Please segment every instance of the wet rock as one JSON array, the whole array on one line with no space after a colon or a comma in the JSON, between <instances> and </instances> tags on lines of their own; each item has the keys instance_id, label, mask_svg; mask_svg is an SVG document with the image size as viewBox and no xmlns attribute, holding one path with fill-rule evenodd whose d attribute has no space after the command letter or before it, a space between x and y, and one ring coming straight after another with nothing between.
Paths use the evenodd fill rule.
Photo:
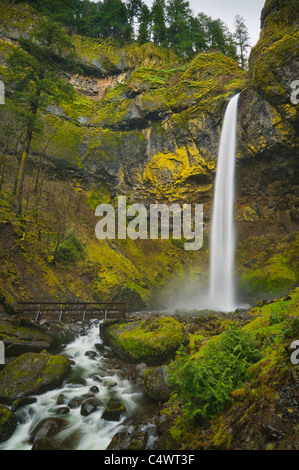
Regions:
<instances>
[{"instance_id":1,"label":"wet rock","mask_svg":"<svg viewBox=\"0 0 299 470\"><path fill-rule=\"evenodd\" d=\"M12 361L0 374L0 403L11 404L16 400L33 395L38 395L47 391L60 387L71 370L68 360L63 356L58 355L54 356L44 353L37 354L33 353L27 353Z\"/></svg>"},{"instance_id":2,"label":"wet rock","mask_svg":"<svg viewBox=\"0 0 299 470\"><path fill-rule=\"evenodd\" d=\"M57 405L62 405L66 404L66 399L65 395L61 394L60 394L57 399L56 402Z\"/></svg>"},{"instance_id":3,"label":"wet rock","mask_svg":"<svg viewBox=\"0 0 299 470\"><path fill-rule=\"evenodd\" d=\"M101 383L103 380L102 378L98 376L94 376L93 379L95 382Z\"/></svg>"},{"instance_id":4,"label":"wet rock","mask_svg":"<svg viewBox=\"0 0 299 470\"><path fill-rule=\"evenodd\" d=\"M31 404L36 403L37 399L34 397L26 397L19 399L14 402L11 409L13 410L11 411L16 411L20 408L24 406L30 405Z\"/></svg>"},{"instance_id":5,"label":"wet rock","mask_svg":"<svg viewBox=\"0 0 299 470\"><path fill-rule=\"evenodd\" d=\"M17 426L17 416L5 406L4 405L0 405L0 443L3 442L7 441L13 434Z\"/></svg>"},{"instance_id":6,"label":"wet rock","mask_svg":"<svg viewBox=\"0 0 299 470\"><path fill-rule=\"evenodd\" d=\"M95 393L95 394L99 393L99 388L97 386L93 386L90 388L90 392Z\"/></svg>"},{"instance_id":7,"label":"wet rock","mask_svg":"<svg viewBox=\"0 0 299 470\"><path fill-rule=\"evenodd\" d=\"M97 355L98 354L94 351L87 351L85 354L85 356L92 358L92 359L96 357Z\"/></svg>"},{"instance_id":8,"label":"wet rock","mask_svg":"<svg viewBox=\"0 0 299 470\"><path fill-rule=\"evenodd\" d=\"M138 377L143 378L143 375L145 371L148 367L145 363L141 363L136 365L135 369L137 376Z\"/></svg>"},{"instance_id":9,"label":"wet rock","mask_svg":"<svg viewBox=\"0 0 299 470\"><path fill-rule=\"evenodd\" d=\"M107 448L107 450L145 450L148 440L148 436L146 431L138 430L132 433L126 432L121 432L116 434Z\"/></svg>"},{"instance_id":10,"label":"wet rock","mask_svg":"<svg viewBox=\"0 0 299 470\"><path fill-rule=\"evenodd\" d=\"M80 385L85 386L87 383L85 379L84 378L77 375L72 375L68 380L67 385Z\"/></svg>"},{"instance_id":11,"label":"wet rock","mask_svg":"<svg viewBox=\"0 0 299 470\"><path fill-rule=\"evenodd\" d=\"M82 403L80 414L83 416L88 416L92 413L98 410L103 404L101 401L95 398L90 398L85 401Z\"/></svg>"},{"instance_id":12,"label":"wet rock","mask_svg":"<svg viewBox=\"0 0 299 470\"><path fill-rule=\"evenodd\" d=\"M63 344L68 344L75 340L79 333L79 328L76 328L76 325L70 324L64 324L55 322L51 322L51 323L45 325L48 331L54 333L60 337Z\"/></svg>"},{"instance_id":13,"label":"wet rock","mask_svg":"<svg viewBox=\"0 0 299 470\"><path fill-rule=\"evenodd\" d=\"M67 421L61 418L56 417L54 418L47 418L43 419L39 422L37 424L30 432L30 442L34 443L40 439L52 438L56 435L61 431L67 427L68 423Z\"/></svg>"},{"instance_id":14,"label":"wet rock","mask_svg":"<svg viewBox=\"0 0 299 470\"><path fill-rule=\"evenodd\" d=\"M113 375L112 371L105 369L102 368L98 368L96 371L97 375L94 377L99 377L100 379L104 377L112 376Z\"/></svg>"},{"instance_id":15,"label":"wet rock","mask_svg":"<svg viewBox=\"0 0 299 470\"><path fill-rule=\"evenodd\" d=\"M145 392L148 396L156 401L160 402L164 402L168 400L170 396L171 390L167 383L168 377L166 370L164 366L159 367L154 367L146 370L143 375L144 381L144 388Z\"/></svg>"},{"instance_id":16,"label":"wet rock","mask_svg":"<svg viewBox=\"0 0 299 470\"><path fill-rule=\"evenodd\" d=\"M125 413L126 409L123 403L119 401L111 400L110 400L104 412L101 417L103 419L109 421L119 421L120 418L123 413Z\"/></svg>"},{"instance_id":17,"label":"wet rock","mask_svg":"<svg viewBox=\"0 0 299 470\"><path fill-rule=\"evenodd\" d=\"M4 342L5 346L5 352L7 357L12 356L18 356L30 352L38 353L44 350L52 350L60 348L62 343L61 338L54 332L48 332L40 326L24 320L18 320L14 319L12 320L0 320L0 340Z\"/></svg>"},{"instance_id":18,"label":"wet rock","mask_svg":"<svg viewBox=\"0 0 299 470\"><path fill-rule=\"evenodd\" d=\"M108 388L115 388L117 385L117 381L116 383L114 379L113 381L113 378L109 379L104 381L104 386Z\"/></svg>"},{"instance_id":19,"label":"wet rock","mask_svg":"<svg viewBox=\"0 0 299 470\"><path fill-rule=\"evenodd\" d=\"M66 415L70 413L70 408L67 406L63 406L59 408L55 411L55 414L60 415L58 416L65 415Z\"/></svg>"},{"instance_id":20,"label":"wet rock","mask_svg":"<svg viewBox=\"0 0 299 470\"><path fill-rule=\"evenodd\" d=\"M97 350L97 351L102 352L106 351L105 350L105 346L101 343L97 343L96 342L95 347Z\"/></svg>"},{"instance_id":21,"label":"wet rock","mask_svg":"<svg viewBox=\"0 0 299 470\"><path fill-rule=\"evenodd\" d=\"M42 438L35 441L34 445L33 445L31 450L40 451L44 450L45 451L56 450L60 450L60 446L59 442L58 442L53 439L46 438Z\"/></svg>"},{"instance_id":22,"label":"wet rock","mask_svg":"<svg viewBox=\"0 0 299 470\"><path fill-rule=\"evenodd\" d=\"M20 424L26 424L30 418L29 414L24 411L26 410L22 409L20 409L16 411L17 421Z\"/></svg>"},{"instance_id":23,"label":"wet rock","mask_svg":"<svg viewBox=\"0 0 299 470\"><path fill-rule=\"evenodd\" d=\"M68 403L68 407L72 409L79 408L77 407L81 406L84 401L84 397L80 396L75 396L77 397L73 397Z\"/></svg>"}]
</instances>

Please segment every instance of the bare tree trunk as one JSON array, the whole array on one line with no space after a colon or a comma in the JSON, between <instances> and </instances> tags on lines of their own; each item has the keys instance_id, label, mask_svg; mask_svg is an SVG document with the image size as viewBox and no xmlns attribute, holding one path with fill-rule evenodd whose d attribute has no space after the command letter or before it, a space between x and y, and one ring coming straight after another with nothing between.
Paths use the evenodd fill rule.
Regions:
<instances>
[{"instance_id":1,"label":"bare tree trunk","mask_svg":"<svg viewBox=\"0 0 299 470\"><path fill-rule=\"evenodd\" d=\"M16 187L15 204L15 211L18 217L22 215L22 202L24 183L25 177L28 158L31 146L34 129L33 122L27 125L26 135L25 139L24 146L20 162ZM39 105L39 101L41 93L41 89L38 89L36 93L35 101L36 102L32 104L31 111L34 118L34 122L36 119Z\"/></svg>"},{"instance_id":2,"label":"bare tree trunk","mask_svg":"<svg viewBox=\"0 0 299 470\"><path fill-rule=\"evenodd\" d=\"M33 132L32 128L28 128L24 146L22 154L18 171L15 200L14 208L17 215L20 216L22 215L22 202L24 182L28 157L31 145Z\"/></svg>"}]
</instances>

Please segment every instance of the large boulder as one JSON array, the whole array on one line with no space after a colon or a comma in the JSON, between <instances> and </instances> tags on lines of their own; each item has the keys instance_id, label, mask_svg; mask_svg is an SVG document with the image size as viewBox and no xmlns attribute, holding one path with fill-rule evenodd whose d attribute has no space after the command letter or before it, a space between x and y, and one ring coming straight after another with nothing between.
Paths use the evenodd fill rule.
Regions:
<instances>
[{"instance_id":1,"label":"large boulder","mask_svg":"<svg viewBox=\"0 0 299 470\"><path fill-rule=\"evenodd\" d=\"M145 450L147 445L148 437L146 431L142 430L134 430L131 434L127 431L117 433L113 438L111 442L107 448L107 450Z\"/></svg>"},{"instance_id":2,"label":"large boulder","mask_svg":"<svg viewBox=\"0 0 299 470\"><path fill-rule=\"evenodd\" d=\"M0 403L10 404L24 397L32 395L37 395L61 386L64 379L69 373L71 369L69 362L64 356L58 355L50 355L45 352L39 354L33 353L27 353L19 357L9 364L0 374Z\"/></svg>"},{"instance_id":3,"label":"large boulder","mask_svg":"<svg viewBox=\"0 0 299 470\"><path fill-rule=\"evenodd\" d=\"M153 367L146 370L143 375L144 381L144 389L146 394L151 398L156 401L160 402L164 402L168 400L170 396L171 390L168 384L168 378L167 371L165 366L159 366L157 367Z\"/></svg>"},{"instance_id":4,"label":"large boulder","mask_svg":"<svg viewBox=\"0 0 299 470\"><path fill-rule=\"evenodd\" d=\"M0 320L0 340L5 344L5 353L7 357L12 356L19 356L25 353L30 352L38 353L44 350L51 350L60 347L62 343L62 339L54 332L48 332L40 326L27 321L13 319L9 320Z\"/></svg>"},{"instance_id":5,"label":"large boulder","mask_svg":"<svg viewBox=\"0 0 299 470\"><path fill-rule=\"evenodd\" d=\"M35 443L41 440L48 439L52 439L60 432L67 427L67 421L62 418L54 417L49 418L45 418L40 421L35 425L33 429L30 430L30 442Z\"/></svg>"},{"instance_id":6,"label":"large boulder","mask_svg":"<svg viewBox=\"0 0 299 470\"><path fill-rule=\"evenodd\" d=\"M152 316L145 320L113 325L106 328L103 339L112 349L118 356L132 363L139 363L144 362L149 365L161 365L173 359L178 349L182 346L186 346L189 342L189 337L187 332L181 324L173 318L169 317L160 317Z\"/></svg>"},{"instance_id":7,"label":"large boulder","mask_svg":"<svg viewBox=\"0 0 299 470\"><path fill-rule=\"evenodd\" d=\"M0 443L6 441L11 437L15 430L17 425L17 419L16 415L5 406L4 405L0 405Z\"/></svg>"}]
</instances>

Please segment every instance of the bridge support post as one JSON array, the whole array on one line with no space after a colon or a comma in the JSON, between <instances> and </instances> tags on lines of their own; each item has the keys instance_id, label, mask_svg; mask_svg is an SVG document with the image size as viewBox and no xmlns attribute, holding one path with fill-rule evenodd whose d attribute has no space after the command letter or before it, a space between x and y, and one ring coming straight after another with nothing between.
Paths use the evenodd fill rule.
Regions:
<instances>
[{"instance_id":1,"label":"bridge support post","mask_svg":"<svg viewBox=\"0 0 299 470\"><path fill-rule=\"evenodd\" d=\"M59 318L59 322L61 322L63 314L63 306L61 306L61 309Z\"/></svg>"},{"instance_id":2,"label":"bridge support post","mask_svg":"<svg viewBox=\"0 0 299 470\"><path fill-rule=\"evenodd\" d=\"M37 323L40 315L41 309L41 305L39 305L37 314L35 318L35 323Z\"/></svg>"}]
</instances>

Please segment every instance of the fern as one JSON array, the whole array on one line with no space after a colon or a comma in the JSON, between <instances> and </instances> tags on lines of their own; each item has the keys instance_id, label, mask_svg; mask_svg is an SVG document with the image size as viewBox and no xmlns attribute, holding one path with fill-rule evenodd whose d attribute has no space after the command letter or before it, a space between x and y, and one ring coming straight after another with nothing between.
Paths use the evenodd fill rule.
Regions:
<instances>
[{"instance_id":1,"label":"fern","mask_svg":"<svg viewBox=\"0 0 299 470\"><path fill-rule=\"evenodd\" d=\"M246 380L248 368L252 364L260 359L260 354L250 336L235 326L233 326L221 335L220 340L207 346L204 351L204 356L200 358L189 357L184 350L180 350L178 360L172 363L169 369L169 383L183 400L185 410L193 417L205 421L222 411L227 404L231 401L231 392Z\"/></svg>"}]
</instances>

